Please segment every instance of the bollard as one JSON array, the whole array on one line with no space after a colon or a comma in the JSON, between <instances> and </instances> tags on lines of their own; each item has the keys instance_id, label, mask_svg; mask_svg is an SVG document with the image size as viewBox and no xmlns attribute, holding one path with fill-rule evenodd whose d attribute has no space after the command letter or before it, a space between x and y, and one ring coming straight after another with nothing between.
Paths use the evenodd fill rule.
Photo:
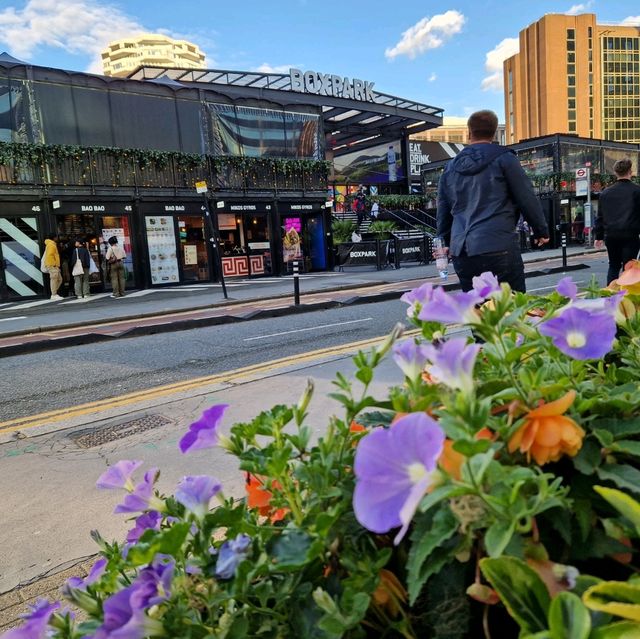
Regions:
<instances>
[{"instance_id":1,"label":"bollard","mask_svg":"<svg viewBox=\"0 0 640 639\"><path fill-rule=\"evenodd\" d=\"M293 261L293 269L294 291L294 302L295 306L300 305L300 300L299 277L299 265L298 261Z\"/></svg>"},{"instance_id":2,"label":"bollard","mask_svg":"<svg viewBox=\"0 0 640 639\"><path fill-rule=\"evenodd\" d=\"M562 233L561 237L562 259L562 264L563 268L567 268L567 237L565 233Z\"/></svg>"}]
</instances>

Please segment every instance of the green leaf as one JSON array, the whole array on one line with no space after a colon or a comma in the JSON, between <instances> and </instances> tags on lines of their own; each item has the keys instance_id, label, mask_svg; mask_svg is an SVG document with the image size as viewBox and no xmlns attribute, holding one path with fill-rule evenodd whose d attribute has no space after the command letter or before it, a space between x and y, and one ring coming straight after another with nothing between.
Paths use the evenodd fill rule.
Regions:
<instances>
[{"instance_id":1,"label":"green leaf","mask_svg":"<svg viewBox=\"0 0 640 639\"><path fill-rule=\"evenodd\" d=\"M434 550L452 537L458 529L459 523L448 507L439 509L435 514L428 513L419 518L411 535L412 543L407 562L407 581L410 603L414 603L427 579L436 570L432 570L434 563L430 557ZM440 565L444 565L445 561Z\"/></svg>"},{"instance_id":2,"label":"green leaf","mask_svg":"<svg viewBox=\"0 0 640 639\"><path fill-rule=\"evenodd\" d=\"M603 480L608 480L614 482L618 487L638 493L640 493L640 471L630 465L618 464L607 464L597 469L598 476Z\"/></svg>"},{"instance_id":3,"label":"green leaf","mask_svg":"<svg viewBox=\"0 0 640 639\"><path fill-rule=\"evenodd\" d=\"M614 442L614 438L613 434L609 431L604 429L594 429L593 433L596 437L602 446L607 447L611 446Z\"/></svg>"},{"instance_id":4,"label":"green leaf","mask_svg":"<svg viewBox=\"0 0 640 639\"><path fill-rule=\"evenodd\" d=\"M625 419L609 418L599 419L591 424L593 429L602 429L610 432L614 439L619 439L634 435L640 434L640 417L635 417L630 419ZM637 393L637 386L633 386L628 389L632 393ZM619 387L616 389L611 389L611 394L624 387Z\"/></svg>"},{"instance_id":5,"label":"green leaf","mask_svg":"<svg viewBox=\"0 0 640 639\"><path fill-rule=\"evenodd\" d=\"M594 490L599 494L616 509L619 513L632 522L639 536L640 534L640 503L625 493L619 490L598 486L594 486Z\"/></svg>"},{"instance_id":6,"label":"green leaf","mask_svg":"<svg viewBox=\"0 0 640 639\"><path fill-rule=\"evenodd\" d=\"M583 594L583 601L589 609L607 613L632 621L640 622L640 585L636 585L626 582L606 581L591 587Z\"/></svg>"},{"instance_id":7,"label":"green leaf","mask_svg":"<svg viewBox=\"0 0 640 639\"><path fill-rule=\"evenodd\" d=\"M492 441L484 439L486 440L457 440L452 447L457 452L467 457L471 457L477 454L485 453L492 445Z\"/></svg>"},{"instance_id":8,"label":"green leaf","mask_svg":"<svg viewBox=\"0 0 640 639\"><path fill-rule=\"evenodd\" d=\"M421 502L419 506L419 511L426 512L446 498L447 499L465 494L467 490L463 488L454 486L453 484L448 484L437 488L428 494Z\"/></svg>"},{"instance_id":9,"label":"green leaf","mask_svg":"<svg viewBox=\"0 0 640 639\"><path fill-rule=\"evenodd\" d=\"M620 452L625 453L631 455L640 457L640 441L628 440L618 440L611 445L611 450L614 452Z\"/></svg>"},{"instance_id":10,"label":"green leaf","mask_svg":"<svg viewBox=\"0 0 640 639\"><path fill-rule=\"evenodd\" d=\"M494 458L494 452L490 450L485 453L475 455L464 463L461 471L462 479L467 482L477 485L481 483L485 473Z\"/></svg>"},{"instance_id":11,"label":"green leaf","mask_svg":"<svg viewBox=\"0 0 640 639\"><path fill-rule=\"evenodd\" d=\"M497 520L487 529L484 540L486 550L490 557L499 557L509 543L514 533L516 521Z\"/></svg>"},{"instance_id":12,"label":"green leaf","mask_svg":"<svg viewBox=\"0 0 640 639\"><path fill-rule=\"evenodd\" d=\"M479 563L482 573L496 591L507 608L510 614L519 624L523 632L534 633L546 630L550 599L547 588L536 572L523 561L513 557L502 557L498 558L485 558Z\"/></svg>"},{"instance_id":13,"label":"green leaf","mask_svg":"<svg viewBox=\"0 0 640 639\"><path fill-rule=\"evenodd\" d=\"M270 550L276 570L295 570L305 565L308 560L307 554L311 546L311 537L305 532L298 530L286 530L277 539L270 544Z\"/></svg>"},{"instance_id":14,"label":"green leaf","mask_svg":"<svg viewBox=\"0 0 640 639\"><path fill-rule=\"evenodd\" d=\"M187 522L174 524L171 528L161 531L147 531L136 545L129 549L127 560L134 566L144 565L152 561L156 554L161 553L176 556L187 536L191 525Z\"/></svg>"},{"instance_id":15,"label":"green leaf","mask_svg":"<svg viewBox=\"0 0 640 639\"><path fill-rule=\"evenodd\" d=\"M591 618L589 612L579 597L572 593L568 592L560 592L552 601L550 606L548 619L549 623L550 639L588 639L591 629Z\"/></svg>"},{"instance_id":16,"label":"green leaf","mask_svg":"<svg viewBox=\"0 0 640 639\"><path fill-rule=\"evenodd\" d=\"M625 621L615 623L599 628L594 629L589 639L638 639L640 636L640 624L632 622Z\"/></svg>"},{"instance_id":17,"label":"green leaf","mask_svg":"<svg viewBox=\"0 0 640 639\"><path fill-rule=\"evenodd\" d=\"M586 475L590 475L594 473L596 469L600 464L602 460L601 445L592 438L588 437L584 441L582 446L577 456L573 458L573 463L577 470Z\"/></svg>"}]
</instances>

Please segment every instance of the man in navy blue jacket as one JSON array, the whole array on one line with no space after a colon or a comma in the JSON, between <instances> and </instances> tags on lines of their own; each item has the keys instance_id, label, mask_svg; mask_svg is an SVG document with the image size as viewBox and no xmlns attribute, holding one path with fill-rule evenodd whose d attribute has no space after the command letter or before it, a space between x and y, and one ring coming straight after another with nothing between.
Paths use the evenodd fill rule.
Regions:
<instances>
[{"instance_id":1,"label":"man in navy blue jacket","mask_svg":"<svg viewBox=\"0 0 640 639\"><path fill-rule=\"evenodd\" d=\"M469 145L447 165L438 185L437 218L437 233L444 238L452 258L454 268L464 291L472 289L472 278L486 271L494 272L500 282L508 282L514 291L525 291L524 267L520 251L516 225L521 214L533 230L538 247L549 241L549 232L539 200L535 195L530 182L513 151L492 142L498 125L497 115L491 111L478 111L470 116L467 124L469 131Z\"/></svg>"}]
</instances>

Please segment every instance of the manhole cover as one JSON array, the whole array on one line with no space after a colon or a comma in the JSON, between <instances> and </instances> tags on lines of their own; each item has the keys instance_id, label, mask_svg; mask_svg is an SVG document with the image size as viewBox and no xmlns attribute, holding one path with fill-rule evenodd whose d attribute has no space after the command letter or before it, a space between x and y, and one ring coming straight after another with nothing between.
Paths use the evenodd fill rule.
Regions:
<instances>
[{"instance_id":1,"label":"manhole cover","mask_svg":"<svg viewBox=\"0 0 640 639\"><path fill-rule=\"evenodd\" d=\"M143 417L134 419L123 423L103 427L98 429L85 430L74 433L70 437L80 448L89 448L109 443L136 434L142 433L173 422L168 418L161 415L148 415Z\"/></svg>"}]
</instances>

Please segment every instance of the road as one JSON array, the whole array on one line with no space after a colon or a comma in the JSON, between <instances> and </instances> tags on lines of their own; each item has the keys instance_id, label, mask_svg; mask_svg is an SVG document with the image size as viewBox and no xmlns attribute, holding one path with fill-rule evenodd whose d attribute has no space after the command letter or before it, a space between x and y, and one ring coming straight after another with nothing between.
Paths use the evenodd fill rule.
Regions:
<instances>
[{"instance_id":1,"label":"road","mask_svg":"<svg viewBox=\"0 0 640 639\"><path fill-rule=\"evenodd\" d=\"M140 459L163 470L159 488L169 493L184 474L212 473L220 478L228 494L242 494L243 481L234 460L216 448L185 457L179 454L176 443L191 422L209 405L222 402L231 404L223 429L235 422L246 421L273 404L297 401L309 376L314 378L317 391L310 408L309 423L318 435L326 428L327 416L337 410L336 404L325 398L338 371L350 374L352 353L387 334L394 324L404 319L406 306L398 301L360 305L307 314L121 340L113 342L0 359L0 472L2 525L0 529L0 593L55 568L96 552L88 532L97 527L106 538L121 538L129 525L120 517L110 515L120 495L95 490L95 480L107 465L123 458ZM401 382L400 373L389 358L381 367L372 392L383 394L388 385ZM562 276L558 274L528 280L529 291L549 291ZM585 284L593 273L602 280L607 264L597 259L591 269L572 273L575 280Z\"/></svg>"}]
</instances>

